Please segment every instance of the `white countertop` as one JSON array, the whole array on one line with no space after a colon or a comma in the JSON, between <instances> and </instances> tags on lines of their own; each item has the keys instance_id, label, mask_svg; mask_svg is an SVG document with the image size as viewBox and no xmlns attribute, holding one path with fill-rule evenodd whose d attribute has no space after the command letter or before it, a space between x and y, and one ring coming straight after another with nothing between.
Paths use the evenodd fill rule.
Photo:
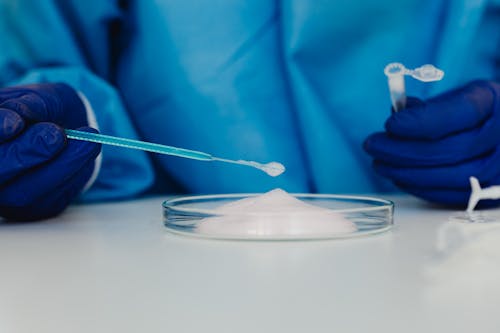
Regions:
<instances>
[{"instance_id":1,"label":"white countertop","mask_svg":"<svg viewBox=\"0 0 500 333\"><path fill-rule=\"evenodd\" d=\"M247 242L204 240L172 235L163 227L161 215L161 197L119 203L72 206L60 217L42 222L21 224L0 224L0 332L16 333L69 332L386 332L500 332L500 224L466 224L447 221L452 211L440 210L409 197L388 197L396 202L395 229L384 234L348 240L293 242Z\"/></svg>"}]
</instances>

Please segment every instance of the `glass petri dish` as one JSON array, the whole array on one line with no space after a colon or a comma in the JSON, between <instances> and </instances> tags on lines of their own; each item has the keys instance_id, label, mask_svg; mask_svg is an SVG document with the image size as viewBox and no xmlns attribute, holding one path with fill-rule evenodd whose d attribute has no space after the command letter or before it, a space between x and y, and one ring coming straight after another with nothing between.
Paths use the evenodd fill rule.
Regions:
<instances>
[{"instance_id":1,"label":"glass petri dish","mask_svg":"<svg viewBox=\"0 0 500 333\"><path fill-rule=\"evenodd\" d=\"M229 212L221 213L216 209L221 206L258 195L259 194L225 194L223 195L209 195L174 198L163 202L163 221L166 228L173 233L196 237L220 239L247 240L294 240L337 239L363 236L376 234L389 230L393 225L393 215L394 205L392 201L371 197L322 194L291 194L306 204L320 208L321 213L302 215L298 212L273 212L267 213ZM338 225L347 226L339 228Z\"/></svg>"}]
</instances>

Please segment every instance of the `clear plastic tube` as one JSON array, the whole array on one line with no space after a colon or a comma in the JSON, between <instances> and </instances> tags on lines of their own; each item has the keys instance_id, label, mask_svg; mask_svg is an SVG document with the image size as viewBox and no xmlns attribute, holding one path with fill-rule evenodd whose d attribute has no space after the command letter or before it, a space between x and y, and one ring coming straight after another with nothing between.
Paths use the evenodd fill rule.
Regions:
<instances>
[{"instance_id":1,"label":"clear plastic tube","mask_svg":"<svg viewBox=\"0 0 500 333\"><path fill-rule=\"evenodd\" d=\"M163 154L204 161L218 161L228 163L250 166L258 169L274 177L279 175L285 171L285 167L281 163L275 162L264 164L252 161L238 160L234 160L219 158L203 152L170 146L118 137L75 130L68 129L64 130L68 138L76 140L86 141L140 150Z\"/></svg>"},{"instance_id":2,"label":"clear plastic tube","mask_svg":"<svg viewBox=\"0 0 500 333\"><path fill-rule=\"evenodd\" d=\"M444 76L444 72L441 70L430 64L424 65L413 70L407 69L402 63L390 63L385 67L384 72L388 79L388 82L391 100L394 111L397 112L404 108L406 104L405 81L404 75L408 75L422 82L432 82L441 80Z\"/></svg>"}]
</instances>

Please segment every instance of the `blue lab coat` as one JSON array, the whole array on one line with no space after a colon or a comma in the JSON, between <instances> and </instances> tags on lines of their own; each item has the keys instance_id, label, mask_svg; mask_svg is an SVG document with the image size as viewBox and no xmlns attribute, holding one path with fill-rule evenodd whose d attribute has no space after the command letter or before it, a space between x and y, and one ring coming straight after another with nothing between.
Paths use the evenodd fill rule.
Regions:
<instances>
[{"instance_id":1,"label":"blue lab coat","mask_svg":"<svg viewBox=\"0 0 500 333\"><path fill-rule=\"evenodd\" d=\"M258 192L280 187L292 192L368 192L386 190L392 188L372 171L370 159L363 151L362 142L367 135L381 129L391 110L384 70L386 63L397 61L413 68L430 62L447 72L441 83L427 84L407 81L407 94L425 97L477 78L498 79L500 28L499 1L473 0L294 0L282 1L260 0L245 1L225 0L100 1L96 0L0 0L0 86L39 82L67 82L86 96L92 106L102 133L144 140L203 151L225 158L253 160L261 162L281 161L288 169L281 177L272 178L254 169L215 162L202 162L103 146L103 165L96 183L86 195L87 199L109 199L136 195L155 187L170 192Z\"/></svg>"}]
</instances>

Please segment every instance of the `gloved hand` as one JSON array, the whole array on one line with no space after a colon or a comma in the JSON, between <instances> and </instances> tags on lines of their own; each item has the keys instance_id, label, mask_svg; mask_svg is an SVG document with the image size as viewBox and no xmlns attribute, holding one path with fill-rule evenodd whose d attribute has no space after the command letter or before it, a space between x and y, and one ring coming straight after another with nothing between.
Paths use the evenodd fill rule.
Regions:
<instances>
[{"instance_id":1,"label":"gloved hand","mask_svg":"<svg viewBox=\"0 0 500 333\"><path fill-rule=\"evenodd\" d=\"M374 157L374 169L380 174L390 179L401 189L429 201L445 204L464 206L468 201L470 190L469 176L474 176L478 178L482 186L500 185L500 84L486 81L474 81L460 88L430 99L424 102L413 98L408 99L407 106L404 110L392 114L386 122L386 132L374 134L367 138L364 144L365 150Z\"/></svg>"},{"instance_id":2,"label":"gloved hand","mask_svg":"<svg viewBox=\"0 0 500 333\"><path fill-rule=\"evenodd\" d=\"M80 192L92 174L94 167L94 161L100 151L100 145L81 141L67 140L63 128L70 128L96 132L87 126L85 107L74 90L66 84L37 84L28 86L23 86L0 89L0 155L2 159L0 166L0 216L12 220L34 220L53 216L61 212Z\"/></svg>"}]
</instances>

